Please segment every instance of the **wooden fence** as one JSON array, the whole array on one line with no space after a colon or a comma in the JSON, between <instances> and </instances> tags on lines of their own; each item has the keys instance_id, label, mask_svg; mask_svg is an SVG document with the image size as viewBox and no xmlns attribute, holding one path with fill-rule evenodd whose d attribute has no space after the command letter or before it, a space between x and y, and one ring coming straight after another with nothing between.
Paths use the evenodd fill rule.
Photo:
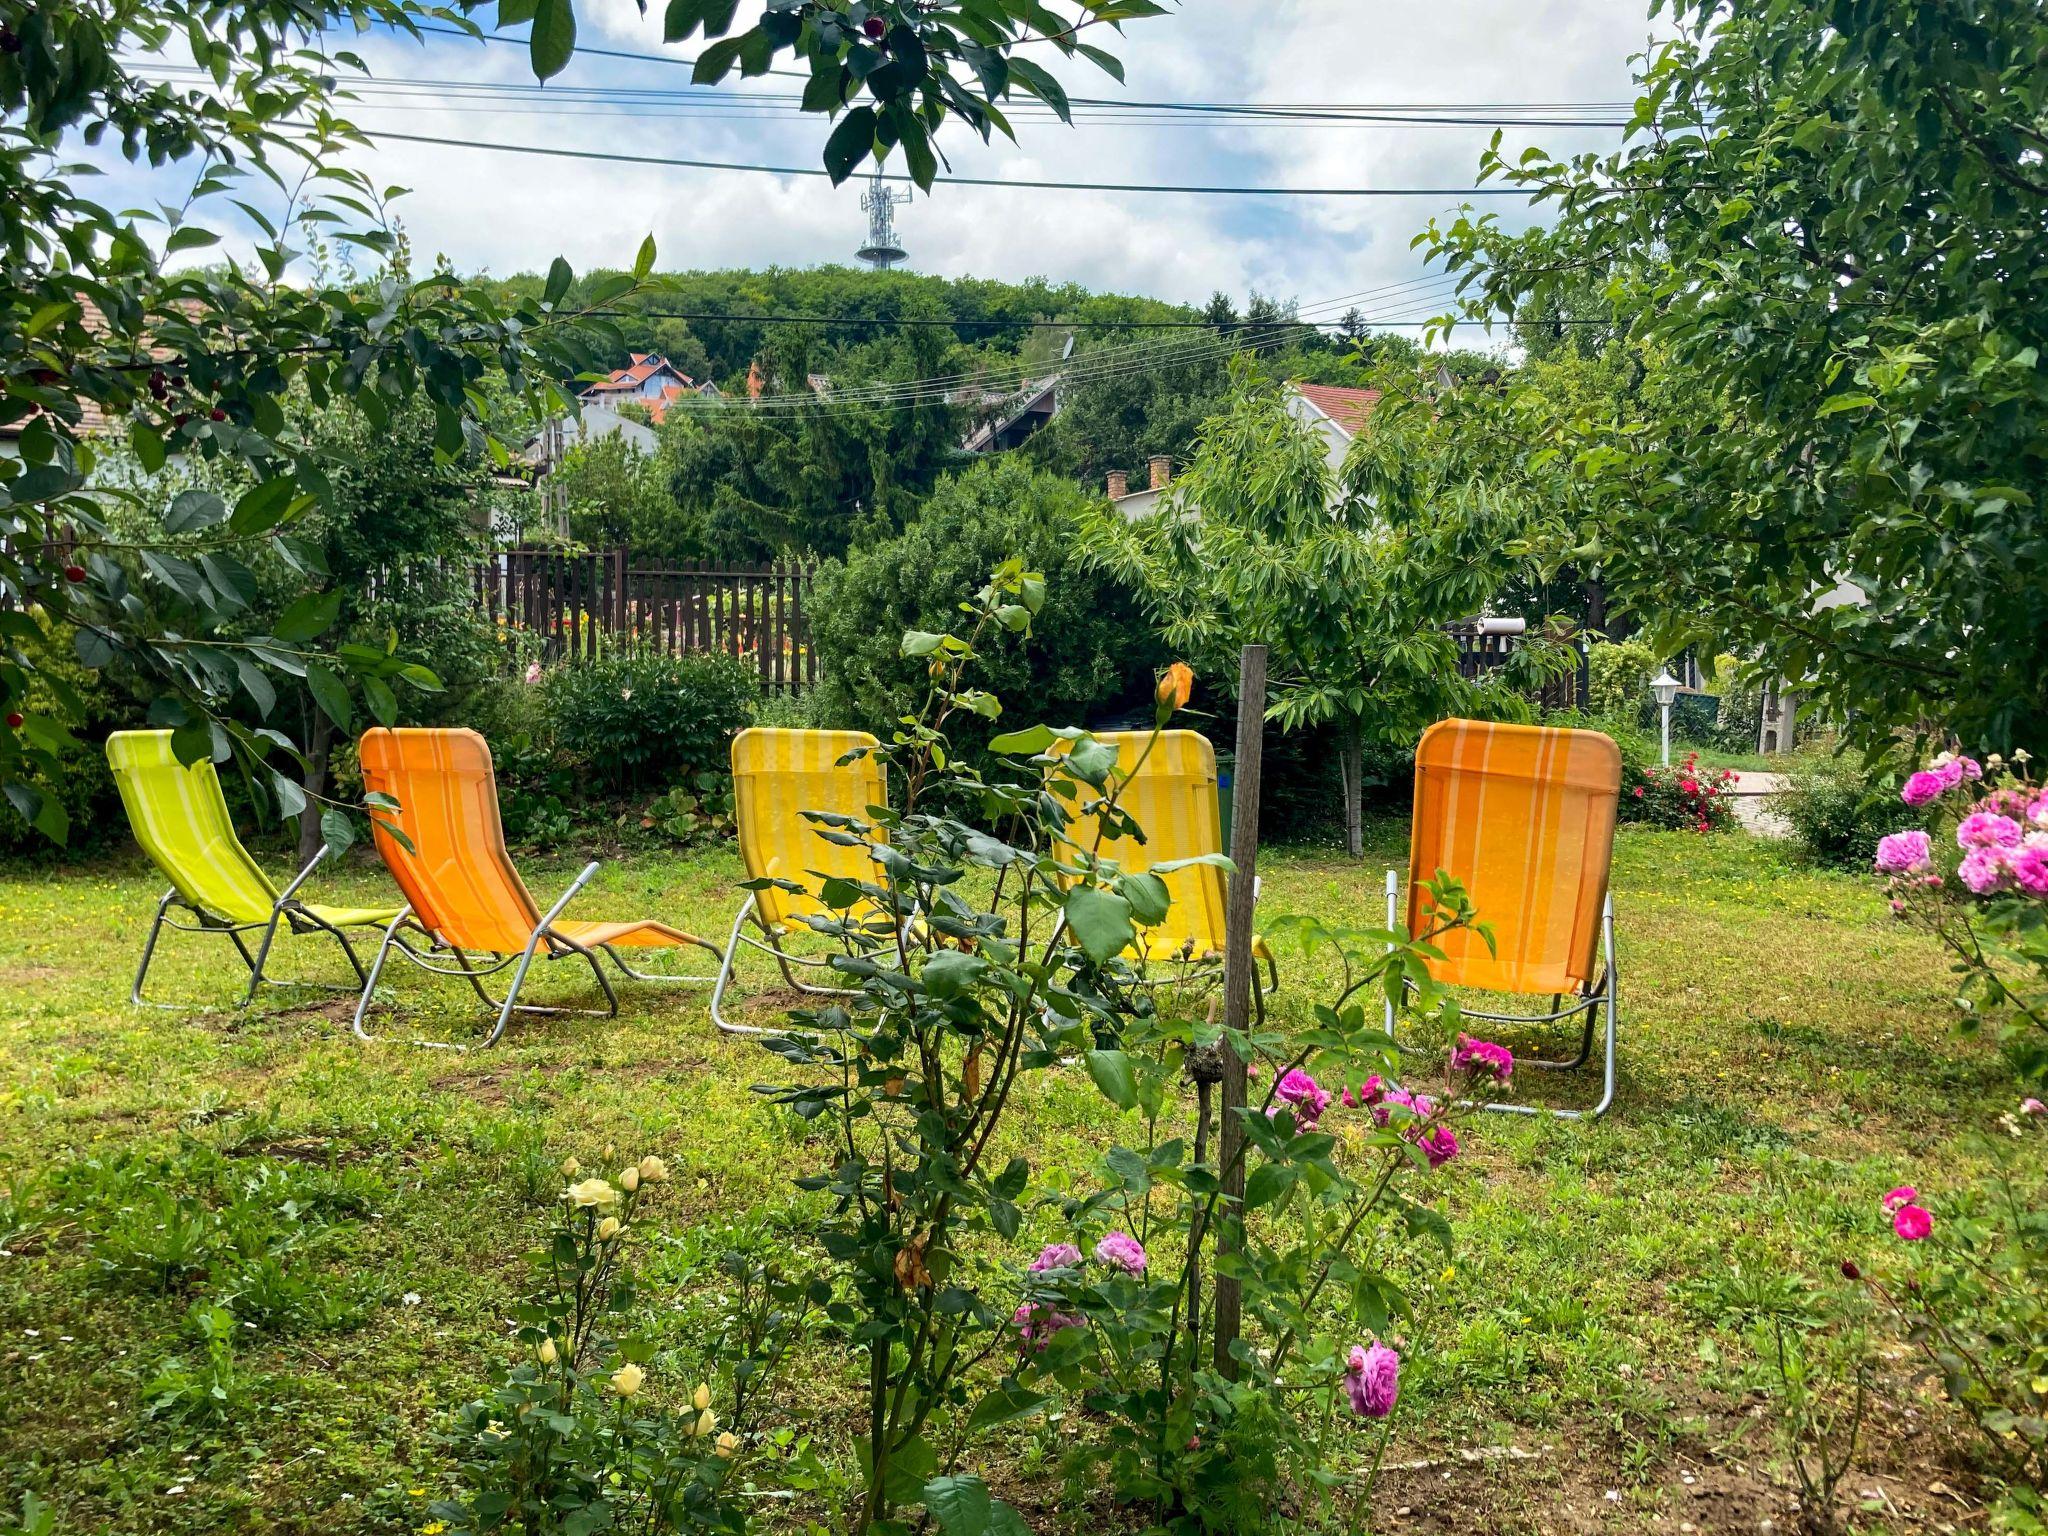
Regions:
<instances>
[{"instance_id":1,"label":"wooden fence","mask_svg":"<svg viewBox=\"0 0 2048 1536\"><path fill-rule=\"evenodd\" d=\"M549 550L516 549L501 552L480 565L475 576L479 602L509 640L515 633L539 637L544 659L576 663L623 650L672 654L723 652L758 668L763 690L797 692L816 684L819 669L803 610L810 569L795 562L729 567L694 562L663 569L631 565L624 549L573 554Z\"/></svg>"},{"instance_id":2,"label":"wooden fence","mask_svg":"<svg viewBox=\"0 0 2048 1536\"><path fill-rule=\"evenodd\" d=\"M1453 630L1459 672L1464 678L1473 679L1504 664L1525 641L1527 635L1508 633L1475 633L1463 630ZM1535 696L1545 708L1586 708L1590 687L1589 659L1582 636L1573 643L1578 652L1578 663L1571 673L1545 682Z\"/></svg>"}]
</instances>

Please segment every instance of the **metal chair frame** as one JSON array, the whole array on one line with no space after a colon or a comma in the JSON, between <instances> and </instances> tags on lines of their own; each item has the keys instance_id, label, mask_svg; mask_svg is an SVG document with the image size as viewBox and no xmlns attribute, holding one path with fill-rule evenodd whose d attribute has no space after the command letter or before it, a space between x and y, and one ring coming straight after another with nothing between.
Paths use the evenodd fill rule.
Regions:
<instances>
[{"instance_id":1,"label":"metal chair frame","mask_svg":"<svg viewBox=\"0 0 2048 1536\"><path fill-rule=\"evenodd\" d=\"M158 902L131 987L131 1005L173 1011L192 1011L206 1005L151 1001L144 996L143 988L163 930L227 935L250 973L249 983L236 1008L250 1007L262 985L311 988L343 992L353 990L348 984L274 979L264 974L280 925L287 925L295 935L321 931L334 936L362 984L367 973L344 931L315 914L295 896L329 851L324 845L275 899L267 920L241 923L227 921L182 898L174 885ZM259 932L262 936L253 956L242 935ZM192 923L181 922L170 915L174 909L189 912L198 920Z\"/></svg>"},{"instance_id":2,"label":"metal chair frame","mask_svg":"<svg viewBox=\"0 0 2048 1536\"><path fill-rule=\"evenodd\" d=\"M690 985L713 985L715 977L644 972L629 965L612 944L584 945L555 931L553 926L571 901L600 869L600 861L591 861L536 924L519 953L492 954L489 964L473 962L468 950L449 942L417 920L409 903L387 926L375 957L366 975L351 1027L357 1039L374 1044L378 1038L363 1025L379 977L394 948L419 968L435 975L463 977L497 1020L477 1049L492 1047L503 1035L514 1013L616 1018L619 1011L617 995L599 960L600 950L627 977L636 981ZM578 955L588 962L607 1002L605 1009L591 1009L521 1003L517 1000L535 958L544 944L549 960ZM510 985L502 1002L491 998L482 980L514 966ZM410 1043L423 1048L465 1051L474 1048L465 1044L414 1038ZM409 930L428 941L424 949L417 948L402 935ZM687 941L718 955L719 951L707 941L690 935ZM435 962L443 953L455 959L452 967Z\"/></svg>"},{"instance_id":3,"label":"metal chair frame","mask_svg":"<svg viewBox=\"0 0 2048 1536\"><path fill-rule=\"evenodd\" d=\"M1618 980L1613 928L1613 903L1611 891L1603 897L1601 924L1601 967L1597 978L1588 981L1571 1006L1561 1006L1563 994L1553 994L1549 1013L1511 1014L1463 1009L1463 1017L1495 1023L1543 1025L1583 1016L1584 1024L1578 1055L1568 1058L1535 1058L1516 1055L1515 1067L1546 1071L1572 1071L1584 1065L1592 1055L1597 1010L1604 1021L1603 1090L1600 1099L1590 1111L1484 1100L1461 1101L1461 1105L1504 1113L1557 1118L1597 1120L1611 1108L1617 1085ZM1400 873L1390 868L1385 879L1387 926L1393 930L1399 922ZM1385 1003L1385 1030L1394 1039L1397 1007L1391 998Z\"/></svg>"}]
</instances>

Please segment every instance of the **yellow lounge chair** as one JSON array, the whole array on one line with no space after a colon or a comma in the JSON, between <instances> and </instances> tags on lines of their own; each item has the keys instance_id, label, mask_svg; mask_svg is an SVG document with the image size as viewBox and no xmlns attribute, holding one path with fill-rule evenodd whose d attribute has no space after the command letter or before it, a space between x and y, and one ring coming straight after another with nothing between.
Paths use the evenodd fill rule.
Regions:
<instances>
[{"instance_id":1,"label":"yellow lounge chair","mask_svg":"<svg viewBox=\"0 0 2048 1536\"><path fill-rule=\"evenodd\" d=\"M751 728L735 735L731 747L736 830L748 879L783 879L806 884L821 876L873 882L878 874L866 851L827 840L804 812L836 814L871 822L870 808L887 805L887 788L882 766L871 754L844 763L848 753L880 746L868 732ZM715 1027L730 1034L762 1034L761 1028L728 1021L722 1010L739 949L744 945L772 955L791 988L813 995L839 995L843 990L801 981L793 967L827 968L829 959L789 954L780 941L813 916L840 916L809 894L769 886L749 893L733 921L710 1004ZM760 931L760 938L744 930L750 918Z\"/></svg>"},{"instance_id":2,"label":"yellow lounge chair","mask_svg":"<svg viewBox=\"0 0 2048 1536\"><path fill-rule=\"evenodd\" d=\"M1485 1108L1515 1113L1598 1118L1611 1106L1616 1086L1616 971L1609 873L1620 782L1621 755L1612 739L1597 732L1448 719L1425 731L1417 748L1407 907L1409 932L1424 925L1422 883L1442 870L1464 884L1479 922L1492 927L1494 945L1470 929L1453 930L1434 941L1445 957L1429 964L1432 977L1447 985L1495 992L1551 996L1550 1012L1523 1016L1466 1010L1465 1017L1500 1023L1554 1023L1583 1015L1585 1032L1576 1058L1548 1061L1517 1056L1517 1067L1569 1071L1591 1056L1596 1010L1605 1016L1605 1065L1602 1097L1590 1112L1491 1102ZM1399 893L1397 872L1389 870L1385 886L1389 927L1395 922ZM1392 1034L1395 1008L1389 1001L1386 1021Z\"/></svg>"},{"instance_id":3,"label":"yellow lounge chair","mask_svg":"<svg viewBox=\"0 0 2048 1536\"><path fill-rule=\"evenodd\" d=\"M213 762L179 763L167 729L114 732L105 744L108 760L136 839L171 884L158 903L131 990L132 1004L173 1009L182 1005L147 1002L142 989L163 927L227 935L251 973L241 1007L250 1004L261 984L294 985L271 980L263 974L281 922L296 933L325 932L336 938L361 983L366 974L344 931L352 927L379 927L389 922L398 910L323 906L303 902L296 895L327 853L324 846L281 892L245 850L235 834ZM170 916L174 906L191 913L197 922L183 924ZM252 956L242 935L262 933Z\"/></svg>"},{"instance_id":4,"label":"yellow lounge chair","mask_svg":"<svg viewBox=\"0 0 2048 1536\"><path fill-rule=\"evenodd\" d=\"M601 950L623 974L637 980L709 984L714 977L650 974L631 968L617 952L622 948L700 947L719 954L710 942L653 920L602 923L564 919L562 912L600 867L591 861L550 909L542 914L511 862L503 837L491 755L483 736L466 729L375 729L365 732L359 748L365 788L398 801L398 810L372 809L375 843L408 902L391 920L364 984L352 1028L359 1039L372 1040L362 1024L380 972L394 946L415 964L435 974L463 976L498 1019L482 1045L491 1046L502 1036L514 1012L617 1016L618 999L597 957ZM608 1002L603 1011L522 1004L516 1001L536 953L544 948L550 958L578 955L588 961ZM509 966L515 967L504 1002L490 999L481 979ZM428 941L424 952L405 941L404 930ZM435 962L442 954L454 959L453 968ZM487 963L472 963L471 952L490 957Z\"/></svg>"},{"instance_id":5,"label":"yellow lounge chair","mask_svg":"<svg viewBox=\"0 0 2048 1536\"><path fill-rule=\"evenodd\" d=\"M1067 835L1080 848L1115 861L1124 872L1141 873L1161 864L1223 853L1217 767L1212 743L1192 730L1161 731L1148 752L1149 731L1091 733L1096 741L1117 748L1117 774L1128 777L1117 800L1145 832L1145 841L1100 834L1098 817L1079 815ZM1146 961L1190 960L1219 966L1224 952L1228 885L1224 870L1212 864L1190 864L1161 874L1171 902L1162 923L1139 929L1138 950ZM1268 983L1262 990L1254 973L1254 999L1263 1011L1263 992L1278 988L1277 965L1264 937L1253 934L1253 958L1267 965Z\"/></svg>"}]
</instances>

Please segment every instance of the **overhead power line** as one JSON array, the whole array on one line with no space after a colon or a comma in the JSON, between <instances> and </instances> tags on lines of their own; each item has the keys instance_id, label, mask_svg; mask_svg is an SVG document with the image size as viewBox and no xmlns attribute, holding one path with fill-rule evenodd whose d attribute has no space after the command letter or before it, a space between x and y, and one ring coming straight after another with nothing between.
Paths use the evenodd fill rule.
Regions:
<instances>
[{"instance_id":1,"label":"overhead power line","mask_svg":"<svg viewBox=\"0 0 2048 1536\"><path fill-rule=\"evenodd\" d=\"M936 178L937 184L1024 190L1111 192L1126 194L1173 194L1205 196L1368 198L1379 197L1531 197L1535 194L1519 188L1478 186L1456 187L1307 187L1169 184L1036 180L947 175ZM792 167L547 146L509 144L377 130L377 141L408 142L444 147L574 160L791 176L824 177L830 174L821 167ZM908 175L882 172L884 182L913 183Z\"/></svg>"}]
</instances>

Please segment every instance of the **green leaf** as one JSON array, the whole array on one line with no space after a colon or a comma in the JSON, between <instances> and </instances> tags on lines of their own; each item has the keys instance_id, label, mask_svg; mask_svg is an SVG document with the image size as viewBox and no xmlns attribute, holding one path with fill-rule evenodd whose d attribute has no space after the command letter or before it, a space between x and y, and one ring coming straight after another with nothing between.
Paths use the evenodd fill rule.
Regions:
<instances>
[{"instance_id":1,"label":"green leaf","mask_svg":"<svg viewBox=\"0 0 2048 1536\"><path fill-rule=\"evenodd\" d=\"M1104 788L1110 773L1116 765L1118 754L1117 747L1091 737L1085 737L1074 742L1065 759L1066 770L1073 776L1098 789Z\"/></svg>"},{"instance_id":2,"label":"green leaf","mask_svg":"<svg viewBox=\"0 0 2048 1536\"><path fill-rule=\"evenodd\" d=\"M145 471L153 475L162 469L167 459L167 451L162 436L148 423L136 422L130 427L130 443Z\"/></svg>"},{"instance_id":3,"label":"green leaf","mask_svg":"<svg viewBox=\"0 0 2048 1536\"><path fill-rule=\"evenodd\" d=\"M1001 733L992 738L988 745L991 752L1006 755L1035 755L1044 751L1056 738L1051 728L1039 723L1023 730Z\"/></svg>"},{"instance_id":4,"label":"green leaf","mask_svg":"<svg viewBox=\"0 0 2048 1536\"><path fill-rule=\"evenodd\" d=\"M1071 124L1071 114L1066 94L1056 79L1042 67L1020 56L1013 54L1008 59L1012 83L1038 98L1052 108L1062 121Z\"/></svg>"},{"instance_id":5,"label":"green leaf","mask_svg":"<svg viewBox=\"0 0 2048 1536\"><path fill-rule=\"evenodd\" d=\"M4 786L5 796L25 820L38 831L61 845L67 840L69 826L68 815L59 799L25 783L11 782Z\"/></svg>"},{"instance_id":6,"label":"green leaf","mask_svg":"<svg viewBox=\"0 0 2048 1536\"><path fill-rule=\"evenodd\" d=\"M1064 904L1066 919L1077 940L1090 959L1099 964L1106 962L1132 945L1136 938L1129 904L1123 897L1097 887L1079 886L1068 892Z\"/></svg>"},{"instance_id":7,"label":"green leaf","mask_svg":"<svg viewBox=\"0 0 2048 1536\"><path fill-rule=\"evenodd\" d=\"M356 841L356 832L352 818L339 807L329 807L321 816L320 823L324 842L332 857L339 859Z\"/></svg>"},{"instance_id":8,"label":"green leaf","mask_svg":"<svg viewBox=\"0 0 2048 1536\"><path fill-rule=\"evenodd\" d=\"M1120 876L1117 884L1118 890L1130 904L1134 920L1141 925L1155 926L1165 920L1170 907L1170 894L1164 882L1157 874L1148 871Z\"/></svg>"},{"instance_id":9,"label":"green leaf","mask_svg":"<svg viewBox=\"0 0 2048 1536\"><path fill-rule=\"evenodd\" d=\"M281 817L287 820L295 819L303 813L308 802L302 787L294 781L280 774L274 774L271 778L271 787L277 801Z\"/></svg>"},{"instance_id":10,"label":"green leaf","mask_svg":"<svg viewBox=\"0 0 2048 1536\"><path fill-rule=\"evenodd\" d=\"M535 76L543 81L561 72L573 56L576 42L576 26L573 0L540 0L535 9L530 38L530 59Z\"/></svg>"},{"instance_id":11,"label":"green leaf","mask_svg":"<svg viewBox=\"0 0 2048 1536\"><path fill-rule=\"evenodd\" d=\"M860 106L850 110L842 117L829 136L823 151L823 162L834 184L843 183L857 166L871 154L875 138L876 114L870 106Z\"/></svg>"},{"instance_id":12,"label":"green leaf","mask_svg":"<svg viewBox=\"0 0 2048 1536\"><path fill-rule=\"evenodd\" d=\"M559 304L570 288L574 279L573 269L563 257L557 256L552 261L543 290L543 302L551 306Z\"/></svg>"},{"instance_id":13,"label":"green leaf","mask_svg":"<svg viewBox=\"0 0 2048 1536\"><path fill-rule=\"evenodd\" d=\"M185 225L172 232L167 241L165 249L167 255L190 249L203 248L217 243L220 237L211 231L195 225Z\"/></svg>"},{"instance_id":14,"label":"green leaf","mask_svg":"<svg viewBox=\"0 0 2048 1536\"><path fill-rule=\"evenodd\" d=\"M1256 1167L1248 1177L1245 1185L1244 1202L1246 1210L1254 1210L1282 1199L1292 1188L1298 1177L1297 1170L1285 1164L1266 1162Z\"/></svg>"},{"instance_id":15,"label":"green leaf","mask_svg":"<svg viewBox=\"0 0 2048 1536\"><path fill-rule=\"evenodd\" d=\"M1120 1109L1129 1110L1136 1106L1138 1096L1132 1064L1124 1051L1112 1049L1091 1049L1085 1053L1085 1062L1090 1075L1103 1095Z\"/></svg>"},{"instance_id":16,"label":"green leaf","mask_svg":"<svg viewBox=\"0 0 2048 1536\"><path fill-rule=\"evenodd\" d=\"M326 665L318 662L307 664L306 680L317 704L340 731L349 732L352 716L351 702L346 684Z\"/></svg>"},{"instance_id":17,"label":"green leaf","mask_svg":"<svg viewBox=\"0 0 2048 1536\"><path fill-rule=\"evenodd\" d=\"M1049 1399L1049 1394L1032 1391L1014 1380L1006 1378L982 1398L971 1413L966 1432L971 1436L999 1425L1016 1421L1038 1412Z\"/></svg>"},{"instance_id":18,"label":"green leaf","mask_svg":"<svg viewBox=\"0 0 2048 1536\"><path fill-rule=\"evenodd\" d=\"M644 280L653 268L656 258L656 244L651 231L644 239L637 253L633 268L633 275L636 280Z\"/></svg>"},{"instance_id":19,"label":"green leaf","mask_svg":"<svg viewBox=\"0 0 2048 1536\"><path fill-rule=\"evenodd\" d=\"M361 685L366 703L380 724L388 727L396 724L398 712L396 699L390 686L381 679L371 674L361 678Z\"/></svg>"},{"instance_id":20,"label":"green leaf","mask_svg":"<svg viewBox=\"0 0 2048 1536\"><path fill-rule=\"evenodd\" d=\"M164 515L163 524L166 531L176 535L199 531L223 521L228 513L222 498L208 491L187 489L174 498Z\"/></svg>"},{"instance_id":21,"label":"green leaf","mask_svg":"<svg viewBox=\"0 0 2048 1536\"><path fill-rule=\"evenodd\" d=\"M1030 1536L1029 1528L1014 1509L992 1495L979 1477L961 1472L934 1479L923 1487L920 1499L944 1536Z\"/></svg>"},{"instance_id":22,"label":"green leaf","mask_svg":"<svg viewBox=\"0 0 2048 1536\"><path fill-rule=\"evenodd\" d=\"M228 521L229 530L239 536L252 536L282 523L290 514L296 482L287 475L263 481L239 497Z\"/></svg>"},{"instance_id":23,"label":"green leaf","mask_svg":"<svg viewBox=\"0 0 2048 1536\"><path fill-rule=\"evenodd\" d=\"M928 992L935 1000L949 1000L966 994L988 969L988 962L978 955L952 949L945 949L934 953L919 972Z\"/></svg>"},{"instance_id":24,"label":"green leaf","mask_svg":"<svg viewBox=\"0 0 2048 1536\"><path fill-rule=\"evenodd\" d=\"M276 639L290 643L306 642L314 639L331 628L338 618L343 596L338 588L326 592L306 594L289 605L272 626L272 632Z\"/></svg>"}]
</instances>

